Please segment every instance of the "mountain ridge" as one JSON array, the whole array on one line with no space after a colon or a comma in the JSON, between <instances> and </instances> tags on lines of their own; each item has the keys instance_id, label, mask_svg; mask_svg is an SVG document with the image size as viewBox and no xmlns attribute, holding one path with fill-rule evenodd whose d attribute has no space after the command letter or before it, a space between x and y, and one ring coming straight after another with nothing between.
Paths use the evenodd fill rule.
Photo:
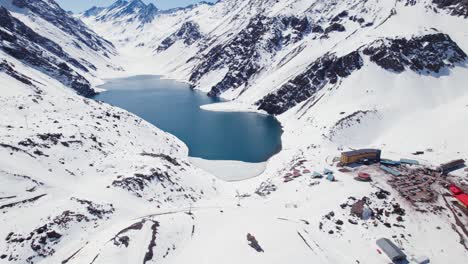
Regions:
<instances>
[{"instance_id":1,"label":"mountain ridge","mask_svg":"<svg viewBox=\"0 0 468 264\"><path fill-rule=\"evenodd\" d=\"M140 0L133 0L129 1L125 0L118 0L108 7L93 7L87 10L80 15L87 17L95 16L98 20L105 21L119 19L125 19L126 22L132 22L133 20L137 20L143 24L151 22L154 18L159 12L159 10L153 3L147 4Z\"/></svg>"},{"instance_id":2,"label":"mountain ridge","mask_svg":"<svg viewBox=\"0 0 468 264\"><path fill-rule=\"evenodd\" d=\"M391 261L375 247L376 238L389 237L407 256L408 263L427 255L432 263L457 263L466 259L468 250L465 211L446 188L453 183L468 191L467 170L460 169L441 177L436 170L440 164L455 159L468 160L467 125L468 80L465 0L354 1L350 0L227 0L166 11L155 11L142 5L140 1L118 1L113 8L95 8L74 17L64 11L52 0L0 0L0 110L0 245L0 263L65 263L69 264L150 263L177 264L194 262L235 264L310 263L334 264L341 263L383 264ZM283 127L282 150L267 161L262 175L239 182L226 182L193 165L183 142L125 110L81 96L96 93L95 87L107 79L142 74L158 75L190 83L193 88L229 100L218 104L202 106L205 111L242 111L276 115ZM379 164L339 167L340 152L374 147L386 159L411 163L392 167L404 176L396 177L383 171ZM360 175L370 175L372 182L358 181ZM243 174L243 167L236 167L234 173Z\"/></svg>"}]
</instances>

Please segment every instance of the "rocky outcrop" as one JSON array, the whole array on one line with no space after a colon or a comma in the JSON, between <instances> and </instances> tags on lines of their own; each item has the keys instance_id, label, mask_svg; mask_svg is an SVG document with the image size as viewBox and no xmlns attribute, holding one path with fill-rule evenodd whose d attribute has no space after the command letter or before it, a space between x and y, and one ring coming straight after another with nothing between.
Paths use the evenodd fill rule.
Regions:
<instances>
[{"instance_id":1,"label":"rocky outcrop","mask_svg":"<svg viewBox=\"0 0 468 264\"><path fill-rule=\"evenodd\" d=\"M113 213L114 209L112 204L97 204L89 201L72 198L72 199L86 208L76 208L78 211L64 210L61 214L49 219L48 222L28 232L18 233L14 232L10 232L5 239L7 246L5 250L9 257L9 261L18 262L25 260L21 263L37 263L41 259L53 256L56 252L56 247L62 242L62 238L67 235L67 232L74 227L80 227L84 230L96 228L101 224L101 220L108 220ZM19 255L18 251L24 248L27 255Z\"/></svg>"},{"instance_id":2,"label":"rocky outcrop","mask_svg":"<svg viewBox=\"0 0 468 264\"><path fill-rule=\"evenodd\" d=\"M276 115L281 114L298 104L309 98L328 84L336 84L340 78L344 78L348 76L353 72L360 69L363 65L363 61L358 51L353 52L341 57L331 54L327 54L321 57L311 64L305 72L299 75L284 85L277 91L268 95L261 100L257 102L258 108L264 110L270 114Z\"/></svg>"},{"instance_id":3,"label":"rocky outcrop","mask_svg":"<svg viewBox=\"0 0 468 264\"><path fill-rule=\"evenodd\" d=\"M202 62L194 69L190 77L191 83L197 83L206 73L223 68L228 68L229 70L222 80L211 88L209 96L216 96L229 89L236 89L248 83L249 79L262 68L264 63L270 59L279 50L284 46L294 43L303 38L304 35L310 32L310 26L307 18L288 17L272 17L258 16L250 20L246 28L242 30L226 44L216 46L203 56Z\"/></svg>"},{"instance_id":4,"label":"rocky outcrop","mask_svg":"<svg viewBox=\"0 0 468 264\"><path fill-rule=\"evenodd\" d=\"M386 39L378 40L363 49L363 53L369 56L371 61L385 69L400 73L408 69L424 74L434 73L438 73L446 67L450 68L454 67L457 63L461 63L467 59L467 55L460 48L448 35L440 33L416 37L409 39L404 38L396 39Z\"/></svg>"},{"instance_id":5,"label":"rocky outcrop","mask_svg":"<svg viewBox=\"0 0 468 264\"><path fill-rule=\"evenodd\" d=\"M346 30L344 26L341 24L338 23L334 23L330 25L330 26L326 28L324 33L327 34L328 34L335 31L338 32L344 32Z\"/></svg>"},{"instance_id":6,"label":"rocky outcrop","mask_svg":"<svg viewBox=\"0 0 468 264\"><path fill-rule=\"evenodd\" d=\"M98 15L98 14L104 10L106 9L103 7L99 7L93 6L93 7L85 11L83 14L84 17L89 17Z\"/></svg>"},{"instance_id":7,"label":"rocky outcrop","mask_svg":"<svg viewBox=\"0 0 468 264\"><path fill-rule=\"evenodd\" d=\"M198 24L191 21L183 23L179 30L163 40L157 49L158 52L161 52L169 48L178 41L182 41L186 46L190 46L203 37L202 33L200 32Z\"/></svg>"},{"instance_id":8,"label":"rocky outcrop","mask_svg":"<svg viewBox=\"0 0 468 264\"><path fill-rule=\"evenodd\" d=\"M281 114L298 104L310 98L317 92L329 84L336 84L340 78L345 78L363 66L363 61L361 54L369 56L370 60L385 69L397 73L401 73L407 70L411 70L421 74L440 74L443 69L452 68L466 61L467 56L453 40L446 34L437 33L410 38L384 39L378 40L347 55L340 57L330 54L323 56L310 65L307 70L285 84L276 91L266 96L257 102L258 108L274 115Z\"/></svg>"},{"instance_id":9,"label":"rocky outcrop","mask_svg":"<svg viewBox=\"0 0 468 264\"><path fill-rule=\"evenodd\" d=\"M47 21L69 35L72 36L88 47L95 51L108 52L112 52L108 49L113 47L112 43L105 40L87 28L81 21L74 18L60 7L58 4L53 1L35 0L12 0L13 5L17 6L17 7L26 9Z\"/></svg>"},{"instance_id":10,"label":"rocky outcrop","mask_svg":"<svg viewBox=\"0 0 468 264\"><path fill-rule=\"evenodd\" d=\"M123 0L119 0L107 8L94 7L84 12L82 16L89 17L95 17L99 21L106 21L123 19L127 22L131 22L138 21L144 24L149 23L154 20L159 11L153 4L146 4L140 0L135 0L129 1Z\"/></svg>"},{"instance_id":11,"label":"rocky outcrop","mask_svg":"<svg viewBox=\"0 0 468 264\"><path fill-rule=\"evenodd\" d=\"M196 201L202 198L202 193L195 193L193 188L187 188L180 184L181 180L180 175L176 172L179 170L188 170L188 164L177 159L166 155L146 153L140 154L147 157L156 158L163 162L164 166L168 171L163 171L159 168L151 168L148 172L136 173L125 177L120 176L112 182L112 187L126 191L137 197L145 199L150 202L163 203L175 201L181 198ZM155 187L161 187L163 188L161 192L155 192Z\"/></svg>"},{"instance_id":12,"label":"rocky outcrop","mask_svg":"<svg viewBox=\"0 0 468 264\"><path fill-rule=\"evenodd\" d=\"M468 0L432 0L432 1L437 7L441 9L448 10L451 15L456 16L460 16L466 18L468 18Z\"/></svg>"},{"instance_id":13,"label":"rocky outcrop","mask_svg":"<svg viewBox=\"0 0 468 264\"><path fill-rule=\"evenodd\" d=\"M27 85L34 86L31 78L28 77L18 72L14 69L14 65L13 65L9 63L5 60L1 60L0 63L0 72L3 72L14 78L19 81Z\"/></svg>"},{"instance_id":14,"label":"rocky outcrop","mask_svg":"<svg viewBox=\"0 0 468 264\"><path fill-rule=\"evenodd\" d=\"M77 91L80 95L89 96L95 94L89 82L82 76L69 66L70 65L85 72L89 71L86 67L68 54L56 43L38 34L30 28L20 21L12 16L6 8L0 6L0 37L0 49L9 55L38 70L45 72L50 76L56 79L65 85Z\"/></svg>"}]
</instances>

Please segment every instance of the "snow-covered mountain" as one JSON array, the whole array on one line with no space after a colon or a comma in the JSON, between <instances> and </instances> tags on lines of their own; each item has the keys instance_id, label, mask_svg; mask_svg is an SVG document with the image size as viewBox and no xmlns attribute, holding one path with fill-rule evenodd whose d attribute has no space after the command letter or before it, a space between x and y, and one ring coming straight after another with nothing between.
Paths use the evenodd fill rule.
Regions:
<instances>
[{"instance_id":1,"label":"snow-covered mountain","mask_svg":"<svg viewBox=\"0 0 468 264\"><path fill-rule=\"evenodd\" d=\"M453 180L465 189L468 183L466 172L461 170L428 186L435 193L430 202L410 202L392 187L392 178L374 166L363 166L350 172L332 167L341 150L363 147L381 148L385 158L417 158L423 166L400 166L405 170L425 175L419 180L436 179L428 168L456 158L468 158L468 107L468 67L467 0L222 0L214 4L202 3L185 8L162 11L141 1L117 1L108 8L96 7L74 17L64 11L52 0L0 0L0 110L0 263L64 263L68 264L149 263L311 263L389 263L387 257L376 250L375 239L389 237L404 250L410 261L425 254L434 263L464 263L467 258L468 242L466 208L456 206L446 189L446 183ZM134 74L160 74L190 83L197 89L232 100L227 103L205 106L208 110L254 111L277 115L284 128L282 151L270 159L262 176L240 182L224 182L189 163L187 148L181 141L124 110L82 97L96 93L94 87L108 77ZM335 181L315 179L310 172L335 169ZM359 172L371 173L373 183L355 181L352 175ZM357 214L359 207L373 213L372 219ZM422 150L425 154L417 156L410 154Z\"/></svg>"},{"instance_id":2,"label":"snow-covered mountain","mask_svg":"<svg viewBox=\"0 0 468 264\"><path fill-rule=\"evenodd\" d=\"M123 0L119 0L107 8L97 7L93 7L82 14L83 17L94 17L98 21L102 22L111 21L114 23L119 22L126 22L130 23L134 22L143 24L151 22L159 11L155 6L151 3L147 5L140 0L133 0L129 1Z\"/></svg>"},{"instance_id":3,"label":"snow-covered mountain","mask_svg":"<svg viewBox=\"0 0 468 264\"><path fill-rule=\"evenodd\" d=\"M112 21L101 22L98 16L89 16L82 20L100 34L113 41L128 60L153 65L144 69L137 64L134 69L160 74L190 82L194 88L202 90L213 96L221 96L234 102L218 106L231 109L263 111L280 116L284 124L300 119L313 121L299 122L301 127L318 128L316 133L328 139L334 132L337 122L359 111L370 111L381 116L378 120L368 116L376 130L374 135L358 142L365 145L372 143L383 144L389 124L403 124L411 116L420 121L427 111L437 109L440 116L454 107L463 107L462 98L466 97L466 76L468 37L465 31L467 6L466 1L409 0L405 1L307 1L303 0L253 1L224 0L212 5L202 4L185 9L158 13L151 23L132 22L114 29ZM433 133L443 138L433 143L441 147L449 142L458 142L462 133L454 132L448 137L442 127ZM427 144L416 132L411 148ZM340 102L340 109L333 110L334 104L329 102ZM460 150L468 151L468 144L463 144ZM391 130L403 130L398 125ZM389 79L381 84L378 79ZM405 103L398 99L404 95ZM467 131L464 125L460 130ZM359 85L354 82L360 78Z\"/></svg>"},{"instance_id":4,"label":"snow-covered mountain","mask_svg":"<svg viewBox=\"0 0 468 264\"><path fill-rule=\"evenodd\" d=\"M99 79L96 76L98 71L107 71L117 67L112 65L111 59L117 54L113 44L104 39L86 27L81 21L74 18L52 1L16 0L1 0L0 5L1 18L0 25L2 41L0 45L0 49L5 53L27 65L43 72L67 86L72 88L82 95L88 96L94 93L92 83Z\"/></svg>"},{"instance_id":5,"label":"snow-covered mountain","mask_svg":"<svg viewBox=\"0 0 468 264\"><path fill-rule=\"evenodd\" d=\"M0 120L0 263L118 263L114 254L129 247L134 258L148 262L161 258L162 252L153 252L154 243L168 248L181 239L173 230L172 224L178 222L191 224L190 216L156 221L150 215L181 210L213 196L218 190L216 179L188 163L188 149L181 141L126 111L82 97L95 94L94 88L105 74L118 74L122 70L115 60L117 52L112 44L95 33L63 10L53 0L0 0L0 108L2 113ZM120 263L131 263L131 256ZM146 241L148 234L153 238ZM146 250L140 252L135 247Z\"/></svg>"},{"instance_id":6,"label":"snow-covered mountain","mask_svg":"<svg viewBox=\"0 0 468 264\"><path fill-rule=\"evenodd\" d=\"M414 157L426 166L433 167L444 161L468 157L467 127L468 67L467 1L409 0L371 0L365 1L335 0L223 0L213 5L203 4L184 9L158 13L150 23L101 21L95 16L80 17L88 26L114 43L132 69L128 73L159 74L191 83L193 88L231 100L227 103L205 106L206 110L266 112L277 116L284 128L282 151L268 162L267 170L260 177L234 186L246 192L242 209L232 211L227 217L206 213L206 230L221 230L219 245L206 234L198 234L198 239L171 257L167 263L186 263L200 256L199 252L208 245L211 250L202 258L208 263L220 262L227 263L306 263L313 261L320 263L387 263L385 259L373 252L376 239L382 236L391 237L414 258L419 254L429 255L433 263L442 263L456 256L466 260L467 234L457 223L436 212L431 206L449 208L444 200L445 186L433 185L439 194L433 205L411 205L389 186L385 177L376 176L371 187L359 185L346 173L338 173L338 184L326 184L306 178L285 183L285 175L298 173L306 167L319 171L332 164L335 156L344 149L375 147L382 149L386 158ZM363 196L371 198L373 204L400 205L408 212L404 227L407 232L402 232L391 213L374 226L348 219L347 203ZM257 232L269 249L259 256L244 248L240 237L250 232ZM442 251L429 237L439 237L445 243L453 243ZM466 172L459 172L452 180L466 187ZM375 198L380 188L391 192L389 200ZM442 222L449 230L435 234ZM382 175L378 170L368 170L372 175ZM419 150L423 150L423 156L412 155ZM416 238L414 230L424 230ZM240 220L245 227L237 227ZM453 255L446 255L448 247Z\"/></svg>"}]
</instances>

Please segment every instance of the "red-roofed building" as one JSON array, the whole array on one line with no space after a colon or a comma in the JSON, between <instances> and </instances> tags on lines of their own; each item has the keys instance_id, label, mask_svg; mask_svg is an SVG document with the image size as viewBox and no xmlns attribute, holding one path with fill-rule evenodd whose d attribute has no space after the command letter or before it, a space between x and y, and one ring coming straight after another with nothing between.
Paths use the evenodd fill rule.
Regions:
<instances>
[{"instance_id":1,"label":"red-roofed building","mask_svg":"<svg viewBox=\"0 0 468 264\"><path fill-rule=\"evenodd\" d=\"M358 175L358 177L354 178L359 181L363 181L366 182L371 181L371 177L370 174L364 172L360 172Z\"/></svg>"},{"instance_id":2,"label":"red-roofed building","mask_svg":"<svg viewBox=\"0 0 468 264\"><path fill-rule=\"evenodd\" d=\"M459 187L453 184L449 187L449 189L455 198L458 199L459 202L466 207L468 207L468 194L464 193Z\"/></svg>"},{"instance_id":3,"label":"red-roofed building","mask_svg":"<svg viewBox=\"0 0 468 264\"><path fill-rule=\"evenodd\" d=\"M453 195L458 195L463 193L463 192L460 188L453 184L451 185L450 185L449 189Z\"/></svg>"},{"instance_id":4,"label":"red-roofed building","mask_svg":"<svg viewBox=\"0 0 468 264\"><path fill-rule=\"evenodd\" d=\"M455 196L459 201L462 204L466 207L468 208L468 194L463 193Z\"/></svg>"}]
</instances>

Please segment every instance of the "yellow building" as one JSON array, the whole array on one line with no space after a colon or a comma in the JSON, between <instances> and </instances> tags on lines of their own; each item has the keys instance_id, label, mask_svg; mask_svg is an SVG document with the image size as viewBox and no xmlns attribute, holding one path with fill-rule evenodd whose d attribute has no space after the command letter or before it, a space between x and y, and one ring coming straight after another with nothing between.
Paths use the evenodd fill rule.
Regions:
<instances>
[{"instance_id":1,"label":"yellow building","mask_svg":"<svg viewBox=\"0 0 468 264\"><path fill-rule=\"evenodd\" d=\"M376 161L380 161L381 154L381 150L377 149L359 149L361 150L356 150L344 152L342 152L340 162L341 160L341 164L346 165L347 165L358 162L364 159L374 160Z\"/></svg>"}]
</instances>

